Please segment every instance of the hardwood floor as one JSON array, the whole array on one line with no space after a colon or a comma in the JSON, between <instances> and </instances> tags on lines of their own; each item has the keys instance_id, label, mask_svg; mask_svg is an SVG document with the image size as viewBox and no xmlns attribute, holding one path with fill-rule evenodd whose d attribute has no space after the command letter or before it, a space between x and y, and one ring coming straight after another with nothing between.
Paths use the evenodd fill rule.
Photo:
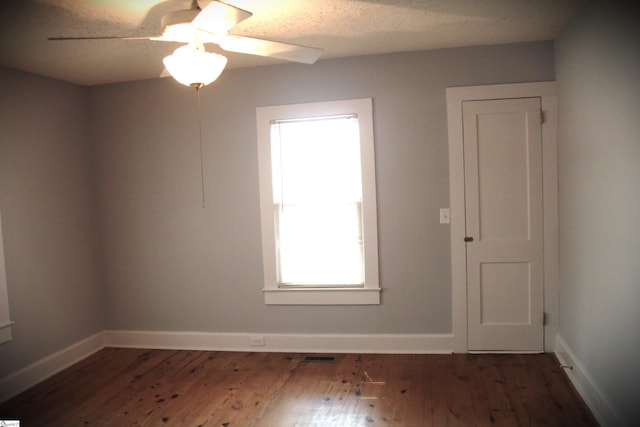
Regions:
<instances>
[{"instance_id":1,"label":"hardwood floor","mask_svg":"<svg viewBox=\"0 0 640 427\"><path fill-rule=\"evenodd\" d=\"M302 362L303 354L153 350L106 348L0 405L0 419L20 419L25 426L290 426L596 426L593 416L574 390L553 355L407 355L335 354L335 362Z\"/></svg>"}]
</instances>

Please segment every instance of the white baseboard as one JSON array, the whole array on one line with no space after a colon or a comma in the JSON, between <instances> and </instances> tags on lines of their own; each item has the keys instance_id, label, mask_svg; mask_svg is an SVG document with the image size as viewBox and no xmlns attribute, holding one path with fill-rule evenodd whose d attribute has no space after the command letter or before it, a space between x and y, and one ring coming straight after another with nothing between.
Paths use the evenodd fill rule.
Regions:
<instances>
[{"instance_id":1,"label":"white baseboard","mask_svg":"<svg viewBox=\"0 0 640 427\"><path fill-rule=\"evenodd\" d=\"M338 352L347 353L410 353L423 354L452 353L453 339L452 334L404 334L400 335L384 334L363 335L359 334L285 334L174 332L126 331L106 331L108 345L115 347L206 350L219 351L240 351L322 353ZM264 346L251 346L252 337L263 337Z\"/></svg>"},{"instance_id":2,"label":"white baseboard","mask_svg":"<svg viewBox=\"0 0 640 427\"><path fill-rule=\"evenodd\" d=\"M106 346L106 336L104 332L100 332L31 364L20 370L0 379L0 402L7 400L34 385L42 381L98 351Z\"/></svg>"},{"instance_id":3,"label":"white baseboard","mask_svg":"<svg viewBox=\"0 0 640 427\"><path fill-rule=\"evenodd\" d=\"M592 378L592 377L559 334L556 337L555 353L573 385L591 410L598 421L600 425L609 427L624 426L624 424L611 405Z\"/></svg>"}]
</instances>

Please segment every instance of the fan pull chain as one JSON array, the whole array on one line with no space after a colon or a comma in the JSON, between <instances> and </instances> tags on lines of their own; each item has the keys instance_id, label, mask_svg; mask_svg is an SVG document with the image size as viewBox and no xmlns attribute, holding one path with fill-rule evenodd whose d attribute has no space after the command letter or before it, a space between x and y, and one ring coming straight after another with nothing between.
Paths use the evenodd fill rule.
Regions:
<instances>
[{"instance_id":1,"label":"fan pull chain","mask_svg":"<svg viewBox=\"0 0 640 427\"><path fill-rule=\"evenodd\" d=\"M200 156L201 178L201 187L202 203L202 207L204 208L206 207L205 198L205 193L204 170L203 150L202 133L202 120L201 105L199 87L196 86L197 99L198 113L199 142L200 146Z\"/></svg>"}]
</instances>

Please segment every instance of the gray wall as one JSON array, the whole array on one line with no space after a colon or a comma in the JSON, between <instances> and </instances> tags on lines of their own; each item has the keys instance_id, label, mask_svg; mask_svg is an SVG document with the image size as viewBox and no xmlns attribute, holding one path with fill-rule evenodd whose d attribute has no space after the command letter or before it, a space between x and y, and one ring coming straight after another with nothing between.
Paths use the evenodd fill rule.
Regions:
<instances>
[{"instance_id":1,"label":"gray wall","mask_svg":"<svg viewBox=\"0 0 640 427\"><path fill-rule=\"evenodd\" d=\"M201 90L207 208L201 208L196 92L167 79L94 87L90 89L90 131L96 150L100 220L107 300L107 329L123 330L301 333L447 333L451 331L451 289L449 227L439 224L439 208L449 206L447 126L445 88L451 86L554 80L553 46L550 42L444 50L321 61L312 67L292 64L225 71L217 82ZM255 111L258 106L364 97L373 97L378 201L380 275L383 292L380 306L306 307L264 305L260 233Z\"/></svg>"},{"instance_id":2,"label":"gray wall","mask_svg":"<svg viewBox=\"0 0 640 427\"><path fill-rule=\"evenodd\" d=\"M88 89L15 71L0 69L0 200L10 309L13 326L13 340L0 345L0 378L23 367L104 329L104 313L96 258L97 228L95 223L94 192L90 146L87 139L88 105Z\"/></svg>"},{"instance_id":3,"label":"gray wall","mask_svg":"<svg viewBox=\"0 0 640 427\"><path fill-rule=\"evenodd\" d=\"M611 3L591 2L562 33L555 43L557 80L559 89L559 132L560 330L560 334L592 377L594 382L630 425L636 425L640 418L637 406L640 389L640 334L637 329L640 325L640 229L638 222L640 216L640 31L631 9L616 12Z\"/></svg>"}]
</instances>

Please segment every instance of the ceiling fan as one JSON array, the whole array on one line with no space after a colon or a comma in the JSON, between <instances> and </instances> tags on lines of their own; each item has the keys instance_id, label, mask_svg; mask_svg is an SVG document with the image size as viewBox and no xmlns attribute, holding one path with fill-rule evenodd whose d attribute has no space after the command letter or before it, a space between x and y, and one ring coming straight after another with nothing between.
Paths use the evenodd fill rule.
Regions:
<instances>
[{"instance_id":1,"label":"ceiling fan","mask_svg":"<svg viewBox=\"0 0 640 427\"><path fill-rule=\"evenodd\" d=\"M211 1L207 6L201 9L197 0L192 0L190 8L170 12L163 16L161 21L162 35L125 37L115 36L80 37L49 37L53 41L123 39L143 39L184 43L185 45L175 50L173 54L163 58L164 65L171 75L182 84L199 88L212 82L220 75L227 62L226 57L213 53L206 52L204 44L209 43L217 44L225 51L249 54L308 64L313 64L323 53L323 49L242 36L230 35L228 31L242 21L252 16L250 12L216 0Z\"/></svg>"}]
</instances>

